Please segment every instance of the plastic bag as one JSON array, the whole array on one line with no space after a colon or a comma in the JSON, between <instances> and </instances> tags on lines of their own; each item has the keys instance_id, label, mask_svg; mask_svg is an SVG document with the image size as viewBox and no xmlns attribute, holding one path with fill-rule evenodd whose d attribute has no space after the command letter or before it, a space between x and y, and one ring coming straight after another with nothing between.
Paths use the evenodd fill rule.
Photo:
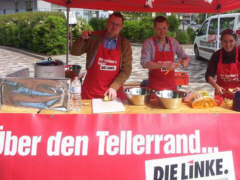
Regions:
<instances>
[{"instance_id":1,"label":"plastic bag","mask_svg":"<svg viewBox=\"0 0 240 180\"><path fill-rule=\"evenodd\" d=\"M210 108L218 106L217 105L216 101L210 96L209 97L208 92L204 91L198 91L194 93L192 97L191 104L193 108L199 109L203 109Z\"/></svg>"}]
</instances>

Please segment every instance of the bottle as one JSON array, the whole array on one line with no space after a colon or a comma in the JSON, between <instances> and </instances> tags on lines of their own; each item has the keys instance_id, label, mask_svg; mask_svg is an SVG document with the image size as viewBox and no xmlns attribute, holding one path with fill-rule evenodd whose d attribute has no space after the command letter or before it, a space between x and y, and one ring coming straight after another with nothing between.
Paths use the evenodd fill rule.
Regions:
<instances>
[{"instance_id":1,"label":"bottle","mask_svg":"<svg viewBox=\"0 0 240 180\"><path fill-rule=\"evenodd\" d=\"M71 110L76 111L80 110L81 108L81 84L79 79L78 76L75 76L71 84Z\"/></svg>"}]
</instances>

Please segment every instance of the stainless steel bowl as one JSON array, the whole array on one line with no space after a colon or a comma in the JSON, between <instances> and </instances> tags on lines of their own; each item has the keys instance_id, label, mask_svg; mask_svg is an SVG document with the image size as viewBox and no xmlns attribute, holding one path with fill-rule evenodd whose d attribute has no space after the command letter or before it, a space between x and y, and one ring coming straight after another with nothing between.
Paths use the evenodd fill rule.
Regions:
<instances>
[{"instance_id":1,"label":"stainless steel bowl","mask_svg":"<svg viewBox=\"0 0 240 180\"><path fill-rule=\"evenodd\" d=\"M125 89L126 97L127 95L128 100L131 104L140 106L145 105L148 103L149 99L150 92L147 88L135 87L133 88L131 88Z\"/></svg>"},{"instance_id":2,"label":"stainless steel bowl","mask_svg":"<svg viewBox=\"0 0 240 180\"><path fill-rule=\"evenodd\" d=\"M171 109L175 109L179 108L182 102L182 97L183 99L186 95L186 93L182 91L165 90L161 90L163 91L156 91L155 94L158 98L160 103L164 108Z\"/></svg>"}]
</instances>

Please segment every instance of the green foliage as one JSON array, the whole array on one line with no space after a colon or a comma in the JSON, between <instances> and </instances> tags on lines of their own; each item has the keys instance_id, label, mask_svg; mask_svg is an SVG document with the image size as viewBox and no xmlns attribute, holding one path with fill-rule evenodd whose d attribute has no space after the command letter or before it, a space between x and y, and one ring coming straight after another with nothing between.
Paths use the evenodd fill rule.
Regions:
<instances>
[{"instance_id":1,"label":"green foliage","mask_svg":"<svg viewBox=\"0 0 240 180\"><path fill-rule=\"evenodd\" d=\"M151 17L146 17L140 20L131 20L125 21L123 30L122 31L122 35L129 39L130 41L135 42L141 42L150 37L154 34L153 27L153 22Z\"/></svg>"},{"instance_id":2,"label":"green foliage","mask_svg":"<svg viewBox=\"0 0 240 180\"><path fill-rule=\"evenodd\" d=\"M167 36L171 37L176 38L176 32L172 32L168 31Z\"/></svg>"},{"instance_id":3,"label":"green foliage","mask_svg":"<svg viewBox=\"0 0 240 180\"><path fill-rule=\"evenodd\" d=\"M126 21L131 20L139 20L143 18L150 18L152 17L152 13L137 12L121 12L121 13L124 17L124 18Z\"/></svg>"},{"instance_id":4,"label":"green foliage","mask_svg":"<svg viewBox=\"0 0 240 180\"><path fill-rule=\"evenodd\" d=\"M187 32L188 35L191 43L193 43L195 38L195 31L190 27L188 27Z\"/></svg>"},{"instance_id":5,"label":"green foliage","mask_svg":"<svg viewBox=\"0 0 240 180\"><path fill-rule=\"evenodd\" d=\"M89 22L90 26L96 31L97 30L101 30L105 29L106 25L106 19L100 18L101 19L96 18L92 18Z\"/></svg>"},{"instance_id":6,"label":"green foliage","mask_svg":"<svg viewBox=\"0 0 240 180\"><path fill-rule=\"evenodd\" d=\"M139 22L134 20L129 20L131 21L125 21L123 30L122 31L122 35L124 36L131 41L136 42L140 40L140 24Z\"/></svg>"},{"instance_id":7,"label":"green foliage","mask_svg":"<svg viewBox=\"0 0 240 180\"><path fill-rule=\"evenodd\" d=\"M195 19L195 21L198 23L196 24L201 24L206 20L207 16L206 14L199 14Z\"/></svg>"},{"instance_id":8,"label":"green foliage","mask_svg":"<svg viewBox=\"0 0 240 180\"><path fill-rule=\"evenodd\" d=\"M175 14L171 14L173 15L167 17L167 18L169 25L169 31L172 32L176 32L177 31L180 24L180 20L178 20Z\"/></svg>"},{"instance_id":9,"label":"green foliage","mask_svg":"<svg viewBox=\"0 0 240 180\"><path fill-rule=\"evenodd\" d=\"M140 39L138 40L143 41L146 39L150 37L154 34L153 25L153 21L151 17L146 17L148 18L144 18L140 21L139 26L140 24Z\"/></svg>"},{"instance_id":10,"label":"green foliage","mask_svg":"<svg viewBox=\"0 0 240 180\"><path fill-rule=\"evenodd\" d=\"M63 13L55 12L25 12L23 13L3 15L0 16L0 44L3 45L11 46L24 49L32 50L39 53L53 54L64 53L65 51L65 39L63 42L62 38L66 39L66 30L65 26L66 22L65 17ZM42 27L41 33L36 33L36 28L43 24L50 29L44 31ZM60 33L56 32L58 31L53 28L60 28ZM51 22L55 20L54 17L57 17L56 23ZM46 45L51 43L55 43L50 46ZM37 34L41 37L36 37ZM49 25L45 23L51 23ZM54 32L57 35L53 35ZM42 38L48 38L43 40ZM50 49L51 47L56 49ZM54 19L52 21L50 19ZM58 42L58 40L62 40ZM43 41L45 41L44 45ZM39 42L36 41L39 40Z\"/></svg>"},{"instance_id":11,"label":"green foliage","mask_svg":"<svg viewBox=\"0 0 240 180\"><path fill-rule=\"evenodd\" d=\"M181 44L187 44L189 41L189 37L187 33L187 32L180 30L179 29L176 33L176 37L177 41Z\"/></svg>"},{"instance_id":12,"label":"green foliage","mask_svg":"<svg viewBox=\"0 0 240 180\"><path fill-rule=\"evenodd\" d=\"M48 18L44 20L41 24L38 25L33 28L33 50L42 53L50 55L61 54L65 53L66 37L66 30L65 21L63 18L54 16L49 16Z\"/></svg>"},{"instance_id":13,"label":"green foliage","mask_svg":"<svg viewBox=\"0 0 240 180\"><path fill-rule=\"evenodd\" d=\"M93 28L85 21L87 20L82 19L78 19L78 21L77 25L71 28L72 35L73 41L73 42L80 36L83 31L88 30L93 31Z\"/></svg>"},{"instance_id":14,"label":"green foliage","mask_svg":"<svg viewBox=\"0 0 240 180\"><path fill-rule=\"evenodd\" d=\"M231 11L231 13L240 13L240 10L233 10L235 11Z\"/></svg>"}]
</instances>

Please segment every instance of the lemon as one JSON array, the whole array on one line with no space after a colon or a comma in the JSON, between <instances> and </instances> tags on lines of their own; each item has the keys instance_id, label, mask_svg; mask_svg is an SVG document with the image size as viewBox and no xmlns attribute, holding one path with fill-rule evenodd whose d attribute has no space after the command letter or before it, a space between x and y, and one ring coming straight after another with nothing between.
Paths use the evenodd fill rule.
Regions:
<instances>
[{"instance_id":1,"label":"lemon","mask_svg":"<svg viewBox=\"0 0 240 180\"><path fill-rule=\"evenodd\" d=\"M109 101L109 99L110 101L109 96L104 96L104 101Z\"/></svg>"}]
</instances>

